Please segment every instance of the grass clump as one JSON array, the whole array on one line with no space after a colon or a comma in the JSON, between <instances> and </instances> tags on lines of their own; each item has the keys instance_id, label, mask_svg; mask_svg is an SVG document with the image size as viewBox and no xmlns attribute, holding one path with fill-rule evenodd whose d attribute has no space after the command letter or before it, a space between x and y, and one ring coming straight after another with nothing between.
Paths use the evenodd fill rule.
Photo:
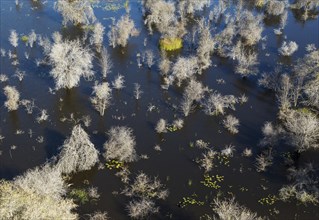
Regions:
<instances>
[{"instance_id":1,"label":"grass clump","mask_svg":"<svg viewBox=\"0 0 319 220\"><path fill-rule=\"evenodd\" d=\"M159 43L160 45L160 49L163 50L168 51L172 51L176 50L181 49L183 45L182 43L182 39L180 38L162 38Z\"/></svg>"}]
</instances>

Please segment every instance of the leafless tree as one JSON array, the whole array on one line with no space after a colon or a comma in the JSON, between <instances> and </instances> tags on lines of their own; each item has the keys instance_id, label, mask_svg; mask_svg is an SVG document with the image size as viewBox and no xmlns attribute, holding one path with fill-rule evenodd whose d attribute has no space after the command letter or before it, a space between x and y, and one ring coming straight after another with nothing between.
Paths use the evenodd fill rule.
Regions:
<instances>
[{"instance_id":1,"label":"leafless tree","mask_svg":"<svg viewBox=\"0 0 319 220\"><path fill-rule=\"evenodd\" d=\"M119 74L118 74L114 81L112 83L113 88L119 90L123 88L124 88L124 81L125 83L124 78L124 76Z\"/></svg>"},{"instance_id":2,"label":"leafless tree","mask_svg":"<svg viewBox=\"0 0 319 220\"><path fill-rule=\"evenodd\" d=\"M136 83L134 85L134 96L136 100L140 99L141 95L143 92L140 88L140 84Z\"/></svg>"},{"instance_id":3,"label":"leafless tree","mask_svg":"<svg viewBox=\"0 0 319 220\"><path fill-rule=\"evenodd\" d=\"M290 56L298 50L298 46L296 42L292 41L288 42L288 44L285 40L282 45L278 50L279 54L283 55L284 56Z\"/></svg>"},{"instance_id":4,"label":"leafless tree","mask_svg":"<svg viewBox=\"0 0 319 220\"><path fill-rule=\"evenodd\" d=\"M19 106L20 93L18 91L15 87L11 86L7 86L3 88L4 92L5 96L6 94L7 100L4 104L5 106L8 110L9 111L17 110Z\"/></svg>"},{"instance_id":5,"label":"leafless tree","mask_svg":"<svg viewBox=\"0 0 319 220\"><path fill-rule=\"evenodd\" d=\"M235 117L231 115L227 115L225 119L223 120L223 124L226 129L231 133L234 134L238 133L239 120Z\"/></svg>"},{"instance_id":6,"label":"leafless tree","mask_svg":"<svg viewBox=\"0 0 319 220\"><path fill-rule=\"evenodd\" d=\"M208 115L213 115L224 114L225 112L225 108L235 109L235 106L234 106L237 102L237 98L232 95L226 95L224 96L219 93L215 91L209 95L207 99L202 102L203 108L204 108L204 112Z\"/></svg>"},{"instance_id":7,"label":"leafless tree","mask_svg":"<svg viewBox=\"0 0 319 220\"><path fill-rule=\"evenodd\" d=\"M104 156L107 160L114 159L118 160L122 162L130 162L134 161L138 158L137 157L135 149L136 144L132 129L124 126L114 126L116 127L111 127L111 128L107 133L109 138L108 139L104 146L105 151Z\"/></svg>"},{"instance_id":8,"label":"leafless tree","mask_svg":"<svg viewBox=\"0 0 319 220\"><path fill-rule=\"evenodd\" d=\"M9 41L12 46L16 48L17 46L18 48L18 42L19 38L17 33L16 30L11 30L10 32Z\"/></svg>"},{"instance_id":9,"label":"leafless tree","mask_svg":"<svg viewBox=\"0 0 319 220\"><path fill-rule=\"evenodd\" d=\"M123 16L116 22L118 23L113 22L113 25L110 27L110 31L108 32L109 44L114 48L118 45L124 47L126 46L128 41L129 37L134 36L138 36L139 32L135 27L134 21L132 20L128 14Z\"/></svg>"},{"instance_id":10,"label":"leafless tree","mask_svg":"<svg viewBox=\"0 0 319 220\"><path fill-rule=\"evenodd\" d=\"M108 83L106 82L104 82L100 84L96 84L93 88L93 92L94 96L91 98L91 102L96 110L100 113L101 116L103 116L106 108L110 105L111 95L111 88L110 88Z\"/></svg>"},{"instance_id":11,"label":"leafless tree","mask_svg":"<svg viewBox=\"0 0 319 220\"><path fill-rule=\"evenodd\" d=\"M160 119L157 123L155 129L157 133L163 133L167 132L166 125L167 123L165 119Z\"/></svg>"},{"instance_id":12,"label":"leafless tree","mask_svg":"<svg viewBox=\"0 0 319 220\"><path fill-rule=\"evenodd\" d=\"M63 18L63 25L67 25L69 22L75 25L82 24L89 24L95 21L96 19L90 0L58 0L55 3L54 7L57 11L61 13Z\"/></svg>"},{"instance_id":13,"label":"leafless tree","mask_svg":"<svg viewBox=\"0 0 319 220\"><path fill-rule=\"evenodd\" d=\"M67 174L80 171L88 170L92 168L99 160L98 156L99 152L95 148L93 144L90 140L88 135L83 129L80 124L73 127L71 135L68 139L65 140L60 152L58 161L57 166L59 170L63 173Z\"/></svg>"},{"instance_id":14,"label":"leafless tree","mask_svg":"<svg viewBox=\"0 0 319 220\"><path fill-rule=\"evenodd\" d=\"M93 77L94 73L92 69L93 67L92 61L93 57L90 51L86 48L82 47L79 40L72 40L74 41L66 40L62 41L58 40L53 44L49 54L48 54L50 62L53 67L50 74L54 79L56 84L56 89L65 88L69 89L74 87L78 85L80 80L81 76L88 78Z\"/></svg>"},{"instance_id":15,"label":"leafless tree","mask_svg":"<svg viewBox=\"0 0 319 220\"><path fill-rule=\"evenodd\" d=\"M197 73L199 67L198 66L197 58L195 57L189 57L185 58L183 57L179 57L175 64L174 64L172 69L172 73L169 77L170 84L172 84L175 80L178 86L180 86L183 80L191 78L195 73Z\"/></svg>"},{"instance_id":16,"label":"leafless tree","mask_svg":"<svg viewBox=\"0 0 319 220\"><path fill-rule=\"evenodd\" d=\"M101 51L100 65L102 70L102 75L105 79L107 77L108 73L110 73L112 66L113 65L110 57L108 52L107 51L107 50L104 46Z\"/></svg>"}]
</instances>

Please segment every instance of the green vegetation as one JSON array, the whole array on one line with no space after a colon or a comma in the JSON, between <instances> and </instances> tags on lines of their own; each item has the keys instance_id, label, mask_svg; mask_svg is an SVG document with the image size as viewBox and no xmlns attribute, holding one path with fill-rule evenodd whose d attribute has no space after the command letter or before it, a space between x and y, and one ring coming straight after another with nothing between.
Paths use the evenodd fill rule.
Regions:
<instances>
[{"instance_id":1,"label":"green vegetation","mask_svg":"<svg viewBox=\"0 0 319 220\"><path fill-rule=\"evenodd\" d=\"M181 49L183 45L182 43L182 39L180 38L162 38L159 43L160 45L160 49L163 50L168 51L172 51L176 50Z\"/></svg>"},{"instance_id":2,"label":"green vegetation","mask_svg":"<svg viewBox=\"0 0 319 220\"><path fill-rule=\"evenodd\" d=\"M76 189L72 189L69 193L69 196L81 204L84 204L88 202L89 200L89 196L86 190L85 189L75 188Z\"/></svg>"}]
</instances>

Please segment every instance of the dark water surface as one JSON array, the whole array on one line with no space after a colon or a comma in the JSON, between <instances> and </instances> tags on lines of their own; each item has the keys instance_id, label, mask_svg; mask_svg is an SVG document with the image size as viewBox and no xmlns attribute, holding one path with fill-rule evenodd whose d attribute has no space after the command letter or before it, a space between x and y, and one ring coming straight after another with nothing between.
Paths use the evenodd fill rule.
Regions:
<instances>
[{"instance_id":1,"label":"dark water surface","mask_svg":"<svg viewBox=\"0 0 319 220\"><path fill-rule=\"evenodd\" d=\"M112 104L102 118L93 108L89 100L94 82L82 79L79 87L69 90L62 89L53 94L49 94L49 87L54 88L54 80L49 76L50 66L36 66L35 60L43 58L42 49L37 44L32 48L26 47L21 40L16 51L20 64L14 67L8 57L1 57L1 72L9 77L9 81L0 84L1 92L5 85L15 85L21 95L21 99L34 99L38 108L30 116L21 106L18 111L8 112L4 106L5 96L0 92L0 132L5 138L0 145L0 178L11 179L29 169L42 164L48 159L58 154L60 146L69 135L74 123L59 120L72 114L77 119L89 114L92 119L91 127L85 128L96 148L103 152L103 144L108 137L104 134L111 126L126 125L132 128L136 137L138 154L145 154L149 156L148 160L140 160L129 165L130 170L134 175L142 171L151 176L157 176L169 190L169 196L167 200L159 202L161 215L153 215L150 219L197 219L206 213L212 213L209 203L218 194L235 195L238 202L263 216L267 216L271 219L319 219L318 206L297 204L293 201L284 203L280 201L271 206L258 204L258 200L269 195L277 195L282 185L288 184L285 166L280 159L280 153L275 159L275 164L266 173L257 173L255 167L255 156L260 153L259 141L262 137L261 128L265 121L275 121L278 108L274 94L258 86L257 80L259 75L244 80L234 72L233 61L212 56L213 65L202 74L199 78L203 84L225 95L230 94L238 96L244 93L250 99L243 105L236 105L236 111L227 111L240 119L239 134L232 135L224 129L221 123L223 116L208 116L198 109L185 119L184 128L179 131L160 135L155 132L154 127L159 119L163 118L171 123L177 116L182 117L181 112L173 107L180 105L183 89L173 86L167 91L160 88L161 77L156 64L150 69L144 67L138 68L135 55L151 48L159 60L158 34L149 35L144 25L141 2L130 0L130 14L141 33L138 37L131 38L126 49L107 47L114 65L107 79L110 83L118 73L125 75L125 89L113 92ZM259 73L274 71L277 61L282 62L288 70L290 64L306 54L305 45L314 44L319 48L318 18L303 22L289 9L288 22L281 37L276 36L273 31L278 25L275 20L265 20L265 28L262 35L267 36L266 50L262 50L259 43ZM14 1L1 1L1 49L15 51L8 41L11 29L15 29L19 35L29 34L33 28L37 34L50 37L55 30L69 38L77 38L83 34L82 30L74 26L62 27L62 17L53 9L53 1L41 1L34 3L30 0L21 1L23 7L16 7ZM79 207L78 211L81 215L99 210L108 212L112 219L128 219L125 207L129 200L123 195L116 195L124 186L113 170L95 168L90 171L76 174L72 180L75 186L87 186L82 182L87 179L91 185L97 187L101 196L99 200ZM225 179L219 190L209 189L199 182L203 180L203 172L194 161L204 151L188 146L197 139L202 139L218 150L229 144L236 146L234 157L230 159L230 167L220 165L210 173L224 175ZM114 11L103 10L106 1L102 1L94 10L96 17L104 26L107 34L112 16L117 18L126 13L124 8ZM278 49L285 39L298 42L299 49L291 58L285 59L279 56ZM207 203L203 206L188 206L182 209L176 205L185 196L190 196L195 193L198 195L198 199ZM318 152L307 152L299 158L300 163L311 162L318 163ZM41 109L48 109L49 120L39 124L34 120ZM139 83L143 92L141 100L135 100L133 96L134 83ZM25 79L21 83L13 76L17 68L26 72ZM253 149L254 156L249 158L242 157L241 152L246 146ZM100 69L96 58L94 68L97 81L101 79ZM151 102L159 111L148 112L147 108ZM220 85L215 81L221 78L225 80L227 84ZM162 152L153 151L156 144L161 146ZM286 145L274 150L279 152L286 151ZM190 52L184 48L179 54L186 55ZM105 33L103 45L108 46L108 40ZM41 136L45 139L40 144L36 139ZM23 130L24 134L17 135L16 130ZM24 56L25 51L29 53L28 61ZM31 139L28 133L30 128L33 132ZM146 37L148 46L142 45ZM172 61L177 57L178 53L172 55ZM279 214L272 214L275 209L279 210ZM249 189L242 193L241 187ZM115 119L124 115L124 120ZM208 9L202 13L209 14ZM11 149L14 144L17 149Z\"/></svg>"}]
</instances>

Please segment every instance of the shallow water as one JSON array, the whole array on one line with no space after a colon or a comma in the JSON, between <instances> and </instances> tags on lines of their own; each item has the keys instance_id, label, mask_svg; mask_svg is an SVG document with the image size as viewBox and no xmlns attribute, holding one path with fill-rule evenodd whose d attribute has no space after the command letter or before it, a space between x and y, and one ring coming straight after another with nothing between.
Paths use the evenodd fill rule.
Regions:
<instances>
[{"instance_id":1,"label":"shallow water","mask_svg":"<svg viewBox=\"0 0 319 220\"><path fill-rule=\"evenodd\" d=\"M0 145L0 178L11 179L29 169L42 164L47 160L58 154L60 146L69 135L74 122L60 122L62 117L70 118L70 114L74 114L74 118L78 119L89 114L93 121L86 130L97 149L103 152L103 144L107 138L105 132L113 125L126 125L132 128L136 137L138 154L146 154L150 158L146 160L142 159L128 166L133 175L142 171L151 176L157 176L166 186L170 193L167 200L159 202L161 214L150 217L152 219L198 219L202 215L212 213L209 203L218 194L235 195L237 201L263 216L267 216L271 219L319 219L318 206L297 204L293 201L284 203L280 201L271 206L259 205L258 200L271 194L276 195L281 186L287 183L285 166L280 160L280 152L287 150L287 146L273 150L279 153L272 167L265 173L257 173L254 164L256 159L242 157L241 152L246 147L252 147L254 156L261 152L258 143L262 137L261 128L264 122L276 120L277 108L275 94L259 87L257 81L259 75L244 79L234 73L233 61L212 56L213 65L202 74L199 78L203 84L225 95L230 94L237 96L244 93L249 98L248 102L242 105L236 105L236 111L227 111L240 119L239 135L231 135L221 126L222 116L206 116L201 110L197 109L185 119L185 125L180 131L159 135L153 130L159 118L164 118L170 123L177 117L182 117L181 112L173 107L180 104L183 89L173 86L167 91L160 88L161 77L156 64L150 69L145 67L137 68L136 54L150 48L159 59L158 34L149 35L143 23L142 8L140 2L131 0L129 4L131 9L130 14L141 33L138 37L131 38L126 49L107 47L114 65L107 79L110 83L118 73L125 75L125 88L120 91L113 91L112 105L108 108L104 117L100 117L99 113L93 109L89 99L94 81L81 80L80 86L69 91L62 89L53 94L49 94L49 87L54 88L54 80L49 76L50 66L36 66L35 60L43 57L41 48L37 44L32 48L26 47L21 40L16 51L20 63L16 68L7 57L1 57L1 72L9 76L9 81L0 84L1 91L5 85L15 85L21 95L21 99L34 99L38 108L30 116L21 106L18 111L8 112L4 106L5 96L0 92L0 132L5 138ZM8 40L11 29L16 29L19 35L29 34L32 28L38 34L49 36L56 31L61 32L64 37L73 39L83 35L83 30L73 26L63 27L61 17L53 8L53 1L47 1L43 4L25 0L22 7L16 7L14 1L1 1L1 48L14 51ZM285 39L274 34L273 29L277 27L276 20L265 20L265 28L262 35L267 37L266 50L262 50L260 43L258 46L260 63L258 67L260 73L273 71L278 61L288 70L291 64L306 53L305 46L312 43L319 47L318 18L304 22L299 20L296 14L289 10L288 23L284 30L284 36L290 41L296 41L300 47L292 57L285 59L279 56L277 50ZM90 171L76 174L71 181L76 186L88 186L82 182L88 179L90 186L96 186L101 196L99 200L79 207L78 212L82 215L99 210L108 212L111 219L128 219L125 207L129 200L123 195L117 195L112 192L120 192L124 186L114 172L106 169L100 170L96 168ZM203 172L194 161L204 151L188 146L197 139L202 139L218 150L229 144L236 146L236 150L229 167L221 165L212 171L212 175L224 175L225 179L219 190L209 189L199 182L203 180ZM97 18L104 26L107 34L112 16L117 18L126 13L124 8L114 11L103 10L104 1L94 9ZM195 193L198 195L198 199L205 202L205 206L188 206L182 209L176 205L185 196L190 196ZM310 161L317 163L318 152L308 152L299 157L299 163ZM41 109L48 109L49 121L39 123L34 121ZM143 92L141 100L134 100L133 95L134 83L139 83ZM21 83L13 76L17 67L27 74ZM96 58L94 68L97 81L101 79L100 69ZM185 46L180 52L171 55L173 61L179 54L186 55L190 53ZM147 108L150 103L156 106L157 111L148 112ZM159 153L152 148L158 143L163 150ZM227 84L221 85L215 81L221 78L225 80ZM42 135L45 140L40 144L36 139ZM108 46L108 38L104 35L104 45ZM24 134L17 135L16 130L23 130ZM26 51L30 56L28 60L23 56ZM273 209L278 209L280 214L273 214ZM247 192L240 191L241 187L248 188ZM148 46L142 45L146 37ZM30 128L33 132L32 137L28 134ZM248 3L247 8L255 10ZM208 9L202 13L208 14ZM14 144L17 149L11 149Z\"/></svg>"}]
</instances>

